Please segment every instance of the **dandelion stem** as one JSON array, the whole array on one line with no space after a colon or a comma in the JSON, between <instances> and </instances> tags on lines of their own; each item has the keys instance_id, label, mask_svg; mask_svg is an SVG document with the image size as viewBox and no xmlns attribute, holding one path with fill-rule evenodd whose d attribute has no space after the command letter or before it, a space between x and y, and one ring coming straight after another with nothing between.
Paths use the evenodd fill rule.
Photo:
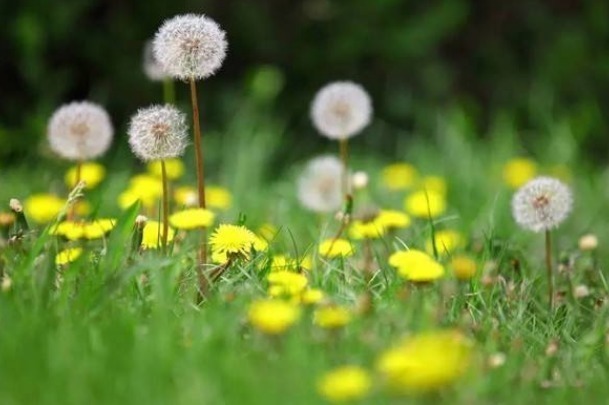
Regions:
<instances>
[{"instance_id":1,"label":"dandelion stem","mask_svg":"<svg viewBox=\"0 0 609 405\"><path fill-rule=\"evenodd\" d=\"M551 234L549 230L546 230L545 235L545 255L548 283L549 305L550 311L553 311L554 301L553 275L552 262L552 253Z\"/></svg>"},{"instance_id":2,"label":"dandelion stem","mask_svg":"<svg viewBox=\"0 0 609 405\"><path fill-rule=\"evenodd\" d=\"M346 201L348 198L349 193L348 176L348 141L345 137L339 140L339 144L340 158L343 166L342 179L342 189Z\"/></svg>"},{"instance_id":3,"label":"dandelion stem","mask_svg":"<svg viewBox=\"0 0 609 405\"><path fill-rule=\"evenodd\" d=\"M190 87L193 116L195 155L196 166L199 203L200 208L206 208L205 193L204 170L204 161L202 147L202 135L200 125L199 111L195 78L190 77ZM199 253L199 265L197 269L198 273L199 289L199 297L202 292L207 284L203 272L203 265L207 262L206 239L206 232L204 228L201 233L201 243Z\"/></svg>"},{"instance_id":4,"label":"dandelion stem","mask_svg":"<svg viewBox=\"0 0 609 405\"><path fill-rule=\"evenodd\" d=\"M79 160L76 165L76 169L74 187L78 186L81 180L82 174L82 161ZM68 221L72 221L74 219L75 215L76 208L75 204L71 205L68 211L67 215L67 219Z\"/></svg>"},{"instance_id":5,"label":"dandelion stem","mask_svg":"<svg viewBox=\"0 0 609 405\"><path fill-rule=\"evenodd\" d=\"M175 88L174 81L170 78L168 78L163 81L163 97L165 104L175 104Z\"/></svg>"},{"instance_id":6,"label":"dandelion stem","mask_svg":"<svg viewBox=\"0 0 609 405\"><path fill-rule=\"evenodd\" d=\"M204 175L202 143L202 135L200 127L199 109L198 104L196 84L194 78L190 78L190 87L193 118L194 139L195 151L195 155L197 175L197 180L199 203L199 208L206 208Z\"/></svg>"},{"instance_id":7,"label":"dandelion stem","mask_svg":"<svg viewBox=\"0 0 609 405\"><path fill-rule=\"evenodd\" d=\"M161 159L162 185L163 196L162 197L163 222L162 243L163 252L166 254L167 252L167 244L169 228L168 220L169 214L169 207L168 186L166 169L165 160Z\"/></svg>"}]
</instances>

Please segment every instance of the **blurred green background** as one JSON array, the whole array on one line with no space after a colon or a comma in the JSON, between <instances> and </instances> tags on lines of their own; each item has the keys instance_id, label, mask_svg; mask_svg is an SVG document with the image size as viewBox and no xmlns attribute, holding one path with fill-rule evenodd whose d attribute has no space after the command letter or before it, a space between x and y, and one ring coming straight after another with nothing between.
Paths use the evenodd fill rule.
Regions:
<instances>
[{"instance_id":1,"label":"blurred green background","mask_svg":"<svg viewBox=\"0 0 609 405\"><path fill-rule=\"evenodd\" d=\"M371 92L375 107L375 128L381 138L370 142L389 154L395 139L409 133L424 137L425 129L434 125L439 114L458 109L481 138L493 133L492 128L506 122L525 139L549 132L549 123L559 122L568 127L580 146L601 162L609 151L606 135L609 123L604 112L609 100L609 2L601 0L476 0L417 1L411 0L159 0L137 1L111 0L23 0L12 2L0 1L0 53L2 60L0 67L0 166L18 163L43 149L46 120L59 104L77 99L90 99L107 106L118 130L114 149L126 146L124 129L130 115L139 107L163 100L161 84L148 81L141 69L143 46L164 19L185 12L209 14L228 32L229 56L218 74L199 85L205 130L221 134L229 121L243 109L258 111L279 121L284 135L279 146L287 151L313 151L324 141L314 134L308 119L309 102L316 90L330 80L349 79L360 82ZM178 83L178 99L188 102L186 87Z\"/></svg>"}]
</instances>

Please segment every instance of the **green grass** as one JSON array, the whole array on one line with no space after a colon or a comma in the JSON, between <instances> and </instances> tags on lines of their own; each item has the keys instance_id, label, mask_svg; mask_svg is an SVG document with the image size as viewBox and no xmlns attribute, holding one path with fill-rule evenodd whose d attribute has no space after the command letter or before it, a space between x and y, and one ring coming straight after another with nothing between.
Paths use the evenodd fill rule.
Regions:
<instances>
[{"instance_id":1,"label":"green grass","mask_svg":"<svg viewBox=\"0 0 609 405\"><path fill-rule=\"evenodd\" d=\"M266 295L266 282L258 267L268 254L286 253L301 257L315 250L317 241L332 234L337 225L331 215L320 217L302 210L295 197L295 181L305 159L288 163L279 172L272 163L280 158L277 147L285 126L252 113L238 116L225 133L206 136L211 181L227 186L235 196L232 209L220 214L219 222L236 222L242 213L252 230L269 221L281 229L268 252L232 268L215 286L205 304L195 306L194 237L176 246L170 258L150 250L129 260L132 226L136 211L119 212L115 199L133 172L132 158L122 148L106 162L110 174L103 184L87 196L102 216L115 215L120 220L103 247L99 242L88 243L85 250L94 254L93 261L86 255L63 271L63 283L56 289L54 257L63 243L37 227L17 244L4 245L0 253L0 269L12 278L12 289L0 294L0 404L164 403L251 404L323 404L314 386L322 373L344 364L359 364L372 371L379 354L408 333L441 327L458 328L474 341L474 357L467 374L453 386L427 396L396 397L387 393L379 382L363 403L442 403L451 404L604 402L607 395L607 285L603 265L608 257L602 241L609 240L606 197L606 174L591 166L579 154L566 124L548 125L548 133L531 135L521 143L510 125L498 125L482 139L471 132L464 116L447 111L433 133L412 134L395 146L395 156L375 155L372 148L381 132L374 128L353 139L353 168L367 171L372 179L368 192L356 196L356 208L368 204L401 209L404 195L383 190L378 173L384 164L398 160L414 163L422 173L445 176L449 186L449 211L434 224L436 229L453 228L467 236L467 250L483 268L494 262L494 270L481 271L470 283L458 283L450 276L428 287L412 288L387 265L387 254L405 244L422 248L430 233L429 223L416 220L411 228L373 244L379 271L368 285L359 271L358 258L328 262L318 258L309 283L324 290L332 301L355 308L361 296L369 290L373 298L373 313L359 316L340 333L329 333L312 325L311 311L306 309L300 322L282 337L268 338L253 330L245 318L249 302ZM546 168L558 163L570 167L576 204L571 218L553 235L562 271L556 275L556 288L567 296L553 313L548 313L543 255L543 236L519 231L510 216L511 191L500 181L503 162L527 150ZM45 161L3 170L0 201L15 197L23 199L33 192L54 190L65 194L61 164ZM596 233L602 245L594 255L577 251L578 238L586 232ZM568 295L570 285L587 284L591 296L574 300ZM489 357L500 352L506 354L506 364L493 370L488 366ZM558 342L558 351L550 357L546 352L549 343ZM485 274L500 280L487 286ZM328 143L327 151L334 153L338 145ZM190 172L185 180L192 184L194 177ZM541 388L549 380L551 388Z\"/></svg>"}]
</instances>

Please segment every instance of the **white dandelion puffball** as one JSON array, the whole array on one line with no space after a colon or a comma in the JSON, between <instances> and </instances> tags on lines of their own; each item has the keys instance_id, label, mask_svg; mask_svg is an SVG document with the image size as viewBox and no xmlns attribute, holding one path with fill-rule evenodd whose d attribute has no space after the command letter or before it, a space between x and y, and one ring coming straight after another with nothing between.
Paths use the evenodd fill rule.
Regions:
<instances>
[{"instance_id":1,"label":"white dandelion puffball","mask_svg":"<svg viewBox=\"0 0 609 405\"><path fill-rule=\"evenodd\" d=\"M87 101L73 102L62 106L54 112L48 123L47 134L51 149L64 159L82 161L96 158L104 154L111 145L114 131L109 115L103 107Z\"/></svg>"},{"instance_id":2,"label":"white dandelion puffball","mask_svg":"<svg viewBox=\"0 0 609 405\"><path fill-rule=\"evenodd\" d=\"M226 34L215 21L203 15L188 14L179 15L165 21L158 30L153 41L153 52L155 57L159 62L164 70L172 77L186 81L192 79L199 80L213 75L221 66L226 56L227 46Z\"/></svg>"},{"instance_id":3,"label":"white dandelion puffball","mask_svg":"<svg viewBox=\"0 0 609 405\"><path fill-rule=\"evenodd\" d=\"M573 198L572 193L568 186L556 179L548 177L537 177L524 185L516 192L512 200L512 210L515 221L523 228L535 232L547 231L557 227L567 218L571 211L573 203Z\"/></svg>"},{"instance_id":4,"label":"white dandelion puffball","mask_svg":"<svg viewBox=\"0 0 609 405\"><path fill-rule=\"evenodd\" d=\"M355 83L346 81L331 83L320 89L314 98L311 107L311 118L316 129L323 135L331 139L345 139L356 135L360 132L368 125L371 120L372 112L372 106L370 98L368 94L363 87Z\"/></svg>"},{"instance_id":5,"label":"white dandelion puffball","mask_svg":"<svg viewBox=\"0 0 609 405\"><path fill-rule=\"evenodd\" d=\"M147 41L144 47L142 66L144 72L148 79L152 81L162 81L170 78L156 58L153 51L152 41Z\"/></svg>"},{"instance_id":6,"label":"white dandelion puffball","mask_svg":"<svg viewBox=\"0 0 609 405\"><path fill-rule=\"evenodd\" d=\"M344 170L341 161L335 157L331 155L314 158L308 163L298 182L298 197L302 205L309 210L317 212L332 212L338 210L341 206L343 199L341 187L342 175Z\"/></svg>"},{"instance_id":7,"label":"white dandelion puffball","mask_svg":"<svg viewBox=\"0 0 609 405\"><path fill-rule=\"evenodd\" d=\"M153 106L141 109L132 117L128 128L129 144L134 154L143 161L158 160L181 156L183 154L187 144L188 130L186 122L186 115L171 105L166 105L162 106Z\"/></svg>"}]
</instances>

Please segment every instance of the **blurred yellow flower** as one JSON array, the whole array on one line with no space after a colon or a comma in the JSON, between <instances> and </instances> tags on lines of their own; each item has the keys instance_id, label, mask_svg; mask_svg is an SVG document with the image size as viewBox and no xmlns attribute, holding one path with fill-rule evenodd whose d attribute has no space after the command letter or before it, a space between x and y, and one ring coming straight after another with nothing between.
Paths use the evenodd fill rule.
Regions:
<instances>
[{"instance_id":1,"label":"blurred yellow flower","mask_svg":"<svg viewBox=\"0 0 609 405\"><path fill-rule=\"evenodd\" d=\"M368 394L372 386L372 380L368 372L362 368L357 366L343 366L325 374L318 380L318 392L327 400L331 402L344 402L357 400L362 398Z\"/></svg>"},{"instance_id":2,"label":"blurred yellow flower","mask_svg":"<svg viewBox=\"0 0 609 405\"><path fill-rule=\"evenodd\" d=\"M248 320L253 327L264 333L272 335L282 334L295 323L296 323L300 316L300 311L298 307L282 300L268 299L254 301L250 306L248 312Z\"/></svg>"},{"instance_id":3,"label":"blurred yellow flower","mask_svg":"<svg viewBox=\"0 0 609 405\"><path fill-rule=\"evenodd\" d=\"M206 204L207 208L214 208L220 210L225 210L231 207L232 196L228 190L222 187L211 185L207 185L205 189ZM198 192L196 188L189 186L180 186L175 189L174 194L174 199L179 206L186 206L190 207L198 205Z\"/></svg>"},{"instance_id":4,"label":"blurred yellow flower","mask_svg":"<svg viewBox=\"0 0 609 405\"><path fill-rule=\"evenodd\" d=\"M441 278L444 274L444 267L430 256L422 251L412 249L410 250L397 252L391 255L389 259L389 264L397 268L398 274L402 277L412 282L429 282Z\"/></svg>"},{"instance_id":5,"label":"blurred yellow flower","mask_svg":"<svg viewBox=\"0 0 609 405\"><path fill-rule=\"evenodd\" d=\"M322 301L326 297L323 291L319 289L312 288L306 290L302 292L299 298L301 303L308 305L316 304Z\"/></svg>"},{"instance_id":6,"label":"blurred yellow flower","mask_svg":"<svg viewBox=\"0 0 609 405\"><path fill-rule=\"evenodd\" d=\"M171 158L165 160L165 165L167 177L170 180L176 180L183 176L184 170L184 165L182 161L178 158ZM147 169L149 173L153 176L157 178L161 178L162 174L161 161L152 161L147 164Z\"/></svg>"},{"instance_id":7,"label":"blurred yellow flower","mask_svg":"<svg viewBox=\"0 0 609 405\"><path fill-rule=\"evenodd\" d=\"M407 163L394 163L383 168L382 173L382 182L385 187L391 190L403 190L411 188L415 184L418 174L416 169L411 165Z\"/></svg>"},{"instance_id":8,"label":"blurred yellow flower","mask_svg":"<svg viewBox=\"0 0 609 405\"><path fill-rule=\"evenodd\" d=\"M174 193L174 199L178 206L193 207L198 205L198 196L196 188L189 186L181 186L175 188Z\"/></svg>"},{"instance_id":9,"label":"blurred yellow flower","mask_svg":"<svg viewBox=\"0 0 609 405\"><path fill-rule=\"evenodd\" d=\"M349 235L351 238L359 240L364 239L377 239L382 237L385 233L385 228L379 223L375 220L369 221L356 220L351 223L349 230Z\"/></svg>"},{"instance_id":10,"label":"blurred yellow flower","mask_svg":"<svg viewBox=\"0 0 609 405\"><path fill-rule=\"evenodd\" d=\"M221 210L225 210L231 207L232 200L232 196L230 192L225 188L219 186L207 185L205 190L206 202L207 206L212 208L216 208Z\"/></svg>"},{"instance_id":11,"label":"blurred yellow flower","mask_svg":"<svg viewBox=\"0 0 609 405\"><path fill-rule=\"evenodd\" d=\"M269 223L265 223L259 227L257 233L263 238L268 241L272 241L278 233L278 229L273 225Z\"/></svg>"},{"instance_id":12,"label":"blurred yellow flower","mask_svg":"<svg viewBox=\"0 0 609 405\"><path fill-rule=\"evenodd\" d=\"M150 175L144 174L138 174L140 175L133 176L130 180L130 189L134 190L143 195L148 195L156 197L160 197L162 194L162 181L159 179Z\"/></svg>"},{"instance_id":13,"label":"blurred yellow flower","mask_svg":"<svg viewBox=\"0 0 609 405\"><path fill-rule=\"evenodd\" d=\"M69 240L87 239L90 240L98 239L104 237L108 232L114 228L116 221L115 219L98 219L90 222L84 221L79 222L75 221L63 221L50 229L50 233L53 235L63 236Z\"/></svg>"},{"instance_id":14,"label":"blurred yellow flower","mask_svg":"<svg viewBox=\"0 0 609 405\"><path fill-rule=\"evenodd\" d=\"M270 268L271 272L283 270L297 270L297 262L293 259L283 254L274 254L270 259Z\"/></svg>"},{"instance_id":15,"label":"blurred yellow flower","mask_svg":"<svg viewBox=\"0 0 609 405\"><path fill-rule=\"evenodd\" d=\"M161 247L163 235L163 224L157 221L152 221L150 220L146 222L143 230L142 245L143 249L156 249ZM167 241L169 244L173 240L175 235L175 231L171 228L168 228Z\"/></svg>"},{"instance_id":16,"label":"blurred yellow flower","mask_svg":"<svg viewBox=\"0 0 609 405\"><path fill-rule=\"evenodd\" d=\"M88 162L81 165L80 180L86 183L85 189L93 189L105 178L106 170L104 166L100 164L92 162ZM65 174L65 183L70 189L76 187L77 166L71 166Z\"/></svg>"},{"instance_id":17,"label":"blurred yellow flower","mask_svg":"<svg viewBox=\"0 0 609 405\"><path fill-rule=\"evenodd\" d=\"M82 255L83 249L79 247L74 248L68 248L61 251L56 255L55 260L55 264L58 266L63 266L67 264L75 261Z\"/></svg>"},{"instance_id":18,"label":"blurred yellow flower","mask_svg":"<svg viewBox=\"0 0 609 405\"><path fill-rule=\"evenodd\" d=\"M413 216L420 218L435 218L443 214L446 210L446 200L444 194L431 190L426 191L418 191L413 193L406 197L405 202L405 208L407 212Z\"/></svg>"},{"instance_id":19,"label":"blurred yellow flower","mask_svg":"<svg viewBox=\"0 0 609 405\"><path fill-rule=\"evenodd\" d=\"M118 204L121 209L127 209L137 202L140 201L144 208L149 208L153 207L158 197L158 196L147 193L142 193L141 190L131 189L131 188L122 192L118 197Z\"/></svg>"},{"instance_id":20,"label":"blurred yellow flower","mask_svg":"<svg viewBox=\"0 0 609 405\"><path fill-rule=\"evenodd\" d=\"M463 242L463 236L458 232L454 230L439 230L435 232L434 239L438 255L443 255L451 253L458 248L462 246ZM428 240L426 243L426 249L428 253L433 254L433 248L432 241Z\"/></svg>"},{"instance_id":21,"label":"blurred yellow flower","mask_svg":"<svg viewBox=\"0 0 609 405\"><path fill-rule=\"evenodd\" d=\"M533 160L526 158L514 158L506 163L503 168L503 178L505 183L510 187L516 189L520 187L537 175L537 165Z\"/></svg>"},{"instance_id":22,"label":"blurred yellow flower","mask_svg":"<svg viewBox=\"0 0 609 405\"><path fill-rule=\"evenodd\" d=\"M169 218L169 222L174 228L184 230L189 230L201 228L206 228L212 225L215 217L214 213L208 210L200 208L189 208L173 213Z\"/></svg>"},{"instance_id":23,"label":"blurred yellow flower","mask_svg":"<svg viewBox=\"0 0 609 405\"><path fill-rule=\"evenodd\" d=\"M63 209L66 201L53 194L41 193L39 194L34 194L26 198L24 202L24 210L26 218L30 219L37 223L48 223L55 219Z\"/></svg>"},{"instance_id":24,"label":"blurred yellow flower","mask_svg":"<svg viewBox=\"0 0 609 405\"><path fill-rule=\"evenodd\" d=\"M342 257L346 257L350 256L354 254L354 248L352 244L348 241L344 239L329 239L321 242L319 246L319 253L322 257L331 258Z\"/></svg>"},{"instance_id":25,"label":"blurred yellow flower","mask_svg":"<svg viewBox=\"0 0 609 405\"><path fill-rule=\"evenodd\" d=\"M387 230L407 228L411 225L411 220L409 216L405 213L400 211L394 210L380 210L375 220L380 225Z\"/></svg>"},{"instance_id":26,"label":"blurred yellow flower","mask_svg":"<svg viewBox=\"0 0 609 405\"><path fill-rule=\"evenodd\" d=\"M447 193L447 186L446 179L440 176L424 176L417 185L417 188L422 191L427 191L428 193L432 192L440 194L445 196Z\"/></svg>"},{"instance_id":27,"label":"blurred yellow flower","mask_svg":"<svg viewBox=\"0 0 609 405\"><path fill-rule=\"evenodd\" d=\"M337 329L346 326L352 319L352 315L349 309L339 306L332 305L316 309L314 313L313 322L317 326L328 329Z\"/></svg>"},{"instance_id":28,"label":"blurred yellow flower","mask_svg":"<svg viewBox=\"0 0 609 405\"><path fill-rule=\"evenodd\" d=\"M464 255L459 255L453 257L450 262L450 267L451 267L456 278L460 280L468 280L472 278L476 273L477 269L477 265L475 260L468 256Z\"/></svg>"},{"instance_id":29,"label":"blurred yellow flower","mask_svg":"<svg viewBox=\"0 0 609 405\"><path fill-rule=\"evenodd\" d=\"M251 250L256 239L256 235L246 227L228 224L220 224L214 231L210 238L210 244L213 252L220 254L233 255L237 255L245 258L249 258Z\"/></svg>"},{"instance_id":30,"label":"blurred yellow flower","mask_svg":"<svg viewBox=\"0 0 609 405\"><path fill-rule=\"evenodd\" d=\"M267 241L263 238L259 237L259 236L254 234L253 247L254 250L258 252L262 252L267 250L269 245Z\"/></svg>"},{"instance_id":31,"label":"blurred yellow flower","mask_svg":"<svg viewBox=\"0 0 609 405\"><path fill-rule=\"evenodd\" d=\"M118 202L121 209L126 209L138 201L146 208L152 208L162 195L162 181L150 175L142 174L131 178L129 186L126 190L119 195Z\"/></svg>"},{"instance_id":32,"label":"blurred yellow flower","mask_svg":"<svg viewBox=\"0 0 609 405\"><path fill-rule=\"evenodd\" d=\"M300 268L304 270L308 271L312 270L313 266L313 260L311 256L312 255L308 255L304 257L303 257L300 262Z\"/></svg>"},{"instance_id":33,"label":"blurred yellow flower","mask_svg":"<svg viewBox=\"0 0 609 405\"><path fill-rule=\"evenodd\" d=\"M272 296L286 296L284 295L292 296L300 293L308 286L308 278L302 274L290 271L282 270L278 271L275 271L268 274L267 279L271 287L269 291Z\"/></svg>"},{"instance_id":34,"label":"blurred yellow flower","mask_svg":"<svg viewBox=\"0 0 609 405\"><path fill-rule=\"evenodd\" d=\"M377 364L378 371L385 377L388 387L401 392L427 392L436 390L451 384L464 374L470 364L471 343L467 338L457 331L451 330L443 330L422 333L409 338L397 346L388 350L381 355Z\"/></svg>"},{"instance_id":35,"label":"blurred yellow flower","mask_svg":"<svg viewBox=\"0 0 609 405\"><path fill-rule=\"evenodd\" d=\"M364 239L377 239L385 235L387 231L395 229L410 227L411 222L410 217L405 213L393 210L380 210L374 219L367 221L356 220L352 222L349 231L351 238L359 240Z\"/></svg>"}]
</instances>

